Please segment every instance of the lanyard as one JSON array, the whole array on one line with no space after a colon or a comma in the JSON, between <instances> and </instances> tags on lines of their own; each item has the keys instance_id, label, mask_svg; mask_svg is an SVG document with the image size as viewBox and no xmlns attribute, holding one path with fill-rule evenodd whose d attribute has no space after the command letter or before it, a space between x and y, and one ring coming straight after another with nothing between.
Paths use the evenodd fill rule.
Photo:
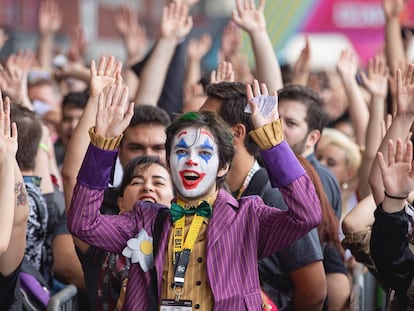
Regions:
<instances>
[{"instance_id":1,"label":"lanyard","mask_svg":"<svg viewBox=\"0 0 414 311\"><path fill-rule=\"evenodd\" d=\"M189 261L190 255L195 243L197 237L200 231L204 216L194 215L186 238L184 242L185 216L184 216L177 220L174 224L174 233L173 242L174 248L173 250L174 254L173 258L174 270L174 288L176 296L176 301L178 301L183 291L184 283L184 279L187 268ZM178 287L181 290L177 290Z\"/></svg>"},{"instance_id":2,"label":"lanyard","mask_svg":"<svg viewBox=\"0 0 414 311\"><path fill-rule=\"evenodd\" d=\"M243 193L246 189L255 173L260 169L260 165L258 164L257 160L255 160L253 165L246 177L241 188L240 189L236 197L237 200L240 199Z\"/></svg>"}]
</instances>

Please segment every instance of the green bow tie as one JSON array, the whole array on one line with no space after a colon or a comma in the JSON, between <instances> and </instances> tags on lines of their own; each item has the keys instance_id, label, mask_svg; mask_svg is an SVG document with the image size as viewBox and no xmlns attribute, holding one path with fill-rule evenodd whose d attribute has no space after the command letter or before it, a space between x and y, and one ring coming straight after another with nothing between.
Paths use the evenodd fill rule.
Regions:
<instances>
[{"instance_id":1,"label":"green bow tie","mask_svg":"<svg viewBox=\"0 0 414 311\"><path fill-rule=\"evenodd\" d=\"M212 208L208 202L206 201L202 201L196 208L186 209L182 208L180 205L175 202L172 203L171 207L170 212L173 222L174 222L179 219L186 215L192 215L196 214L196 215L208 218L210 218L212 213Z\"/></svg>"}]
</instances>

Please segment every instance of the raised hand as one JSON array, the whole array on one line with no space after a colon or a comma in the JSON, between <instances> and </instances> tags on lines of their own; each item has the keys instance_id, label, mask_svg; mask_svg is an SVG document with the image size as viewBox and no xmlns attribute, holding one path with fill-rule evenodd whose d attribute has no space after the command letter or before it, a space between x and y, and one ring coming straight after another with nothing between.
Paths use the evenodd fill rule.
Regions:
<instances>
[{"instance_id":1,"label":"raised hand","mask_svg":"<svg viewBox=\"0 0 414 311\"><path fill-rule=\"evenodd\" d=\"M240 50L242 38L241 37L240 29L234 22L230 21L225 27L222 34L221 40L221 44L219 54L219 61L229 61L233 55L234 55Z\"/></svg>"},{"instance_id":2,"label":"raised hand","mask_svg":"<svg viewBox=\"0 0 414 311\"><path fill-rule=\"evenodd\" d=\"M234 82L234 72L232 64L229 62L224 61L219 63L217 70L218 71L214 70L211 72L210 83L214 84L222 82Z\"/></svg>"},{"instance_id":3,"label":"raised hand","mask_svg":"<svg viewBox=\"0 0 414 311\"><path fill-rule=\"evenodd\" d=\"M256 129L262 127L267 124L276 121L279 117L277 99L277 92L273 91L271 96L269 94L266 84L263 83L259 85L259 83L257 80L253 80L253 87L250 83L246 85L246 89L248 102L251 108L251 117L253 124ZM264 95L264 100L266 100L266 97L274 97L273 99L269 98L269 101L276 100L276 104L268 115L264 115L259 112L259 106L255 103L255 99Z\"/></svg>"},{"instance_id":4,"label":"raised hand","mask_svg":"<svg viewBox=\"0 0 414 311\"><path fill-rule=\"evenodd\" d=\"M198 111L203 104L206 98L206 96L203 87L201 83L195 83L185 87L184 92L184 106L183 104L182 112L184 113L192 111Z\"/></svg>"},{"instance_id":5,"label":"raised hand","mask_svg":"<svg viewBox=\"0 0 414 311\"><path fill-rule=\"evenodd\" d=\"M27 108L32 109L28 95L27 85L28 73L31 68L32 64L34 60L34 52L27 50L22 51L18 51L18 53L10 55L6 62L4 70L1 70L0 75L0 84L5 93L7 93L14 102L21 104Z\"/></svg>"},{"instance_id":6,"label":"raised hand","mask_svg":"<svg viewBox=\"0 0 414 311\"><path fill-rule=\"evenodd\" d=\"M383 154L379 151L378 155L378 160L386 193L393 196L402 197L408 197L408 195L414 188L413 152L413 146L410 140L405 143L405 151L403 147L403 143L401 139L397 139L395 147L393 139L388 141L388 160L386 164Z\"/></svg>"},{"instance_id":7,"label":"raised hand","mask_svg":"<svg viewBox=\"0 0 414 311\"><path fill-rule=\"evenodd\" d=\"M46 35L51 34L55 34L60 28L62 24L63 16L62 12L60 9L56 0L43 0L40 5L39 16L39 29L40 33Z\"/></svg>"},{"instance_id":8,"label":"raised hand","mask_svg":"<svg viewBox=\"0 0 414 311\"><path fill-rule=\"evenodd\" d=\"M123 132L128 126L133 115L134 103L129 101L129 90L127 86L121 82L117 82L104 90L99 96L98 105L98 109L96 119L95 133L104 137L116 137L123 133Z\"/></svg>"},{"instance_id":9,"label":"raised hand","mask_svg":"<svg viewBox=\"0 0 414 311\"><path fill-rule=\"evenodd\" d=\"M384 98L387 96L388 86L389 70L386 64L385 57L378 55L368 61L368 70L367 74L361 72L362 81L364 86L371 94L373 96Z\"/></svg>"},{"instance_id":10,"label":"raised hand","mask_svg":"<svg viewBox=\"0 0 414 311\"><path fill-rule=\"evenodd\" d=\"M193 25L192 17L188 15L189 10L187 5L174 2L172 2L168 6L163 7L163 13L161 23L161 29L160 34L162 38L174 38L178 41L185 37L190 31Z\"/></svg>"},{"instance_id":11,"label":"raised hand","mask_svg":"<svg viewBox=\"0 0 414 311\"><path fill-rule=\"evenodd\" d=\"M414 115L414 64L409 64L404 75L399 68L397 71L397 114L402 115L407 114Z\"/></svg>"},{"instance_id":12,"label":"raised hand","mask_svg":"<svg viewBox=\"0 0 414 311\"><path fill-rule=\"evenodd\" d=\"M1 91L0 92L0 159L7 155L11 156L14 158L16 154L18 146L17 135L17 127L15 123L10 124L10 100L6 96L3 102Z\"/></svg>"},{"instance_id":13,"label":"raised hand","mask_svg":"<svg viewBox=\"0 0 414 311\"><path fill-rule=\"evenodd\" d=\"M346 49L341 51L340 57L336 65L336 67L337 71L342 78L343 79L355 79L356 74L358 70L358 61L356 56L355 53L348 49Z\"/></svg>"},{"instance_id":14,"label":"raised hand","mask_svg":"<svg viewBox=\"0 0 414 311\"><path fill-rule=\"evenodd\" d=\"M265 4L265 0L260 0L258 7L256 8L255 0L236 0L236 9L232 13L232 19L234 23L247 32L250 33L257 31L266 31L266 21L263 13Z\"/></svg>"},{"instance_id":15,"label":"raised hand","mask_svg":"<svg viewBox=\"0 0 414 311\"><path fill-rule=\"evenodd\" d=\"M398 17L399 15L402 11L407 5L408 4L408 0L383 0L383 8L385 16L388 19L395 17Z\"/></svg>"},{"instance_id":16,"label":"raised hand","mask_svg":"<svg viewBox=\"0 0 414 311\"><path fill-rule=\"evenodd\" d=\"M294 64L293 66L292 83L304 85L306 85L310 73L311 53L310 42L308 37L306 37L305 42L305 46L302 50L298 58Z\"/></svg>"},{"instance_id":17,"label":"raised hand","mask_svg":"<svg viewBox=\"0 0 414 311\"><path fill-rule=\"evenodd\" d=\"M20 50L15 54L11 54L7 60L6 65L10 68L16 66L14 67L19 67L24 73L28 73L34 61L34 52L33 52L29 50Z\"/></svg>"},{"instance_id":18,"label":"raised hand","mask_svg":"<svg viewBox=\"0 0 414 311\"><path fill-rule=\"evenodd\" d=\"M119 7L116 11L114 15L114 23L116 28L122 37L130 62L135 62L140 60L143 56L148 43L148 38L145 30L143 26L139 24L138 18L136 13L128 6L123 5Z\"/></svg>"},{"instance_id":19,"label":"raised hand","mask_svg":"<svg viewBox=\"0 0 414 311\"><path fill-rule=\"evenodd\" d=\"M208 34L204 34L198 39L191 39L188 45L187 49L189 58L196 60L201 60L207 53L210 49L212 44L212 39L210 35Z\"/></svg>"},{"instance_id":20,"label":"raised hand","mask_svg":"<svg viewBox=\"0 0 414 311\"><path fill-rule=\"evenodd\" d=\"M114 83L118 80L121 80L122 62L116 62L114 57L110 56L109 58L102 56L100 60L97 68L94 60L91 61L91 66L90 71L91 75L90 86L90 90L91 96L98 96L104 89Z\"/></svg>"},{"instance_id":21,"label":"raised hand","mask_svg":"<svg viewBox=\"0 0 414 311\"><path fill-rule=\"evenodd\" d=\"M70 62L84 63L84 57L87 51L88 45L84 32L81 26L77 25L79 26L75 26L70 35L70 44L67 52L67 56Z\"/></svg>"}]
</instances>

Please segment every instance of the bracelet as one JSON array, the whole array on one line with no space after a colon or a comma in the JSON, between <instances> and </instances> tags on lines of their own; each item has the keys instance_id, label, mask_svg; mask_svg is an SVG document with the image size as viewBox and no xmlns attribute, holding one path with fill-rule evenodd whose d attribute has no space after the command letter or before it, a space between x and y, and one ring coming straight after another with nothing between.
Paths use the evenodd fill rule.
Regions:
<instances>
[{"instance_id":1,"label":"bracelet","mask_svg":"<svg viewBox=\"0 0 414 311\"><path fill-rule=\"evenodd\" d=\"M388 194L384 189L384 195L389 198L397 200L406 200L408 197L408 195L403 197L401 196L395 196Z\"/></svg>"},{"instance_id":2,"label":"bracelet","mask_svg":"<svg viewBox=\"0 0 414 311\"><path fill-rule=\"evenodd\" d=\"M49 151L49 149L47 145L42 142L40 142L38 146L39 146L39 148L43 149L47 154Z\"/></svg>"}]
</instances>

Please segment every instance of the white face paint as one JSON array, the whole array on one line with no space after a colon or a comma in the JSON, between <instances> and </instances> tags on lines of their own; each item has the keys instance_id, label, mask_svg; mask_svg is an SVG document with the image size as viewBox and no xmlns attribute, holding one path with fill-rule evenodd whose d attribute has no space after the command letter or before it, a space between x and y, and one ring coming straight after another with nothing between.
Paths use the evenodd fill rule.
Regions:
<instances>
[{"instance_id":1,"label":"white face paint","mask_svg":"<svg viewBox=\"0 0 414 311\"><path fill-rule=\"evenodd\" d=\"M200 199L204 197L209 196L215 191L219 162L217 145L214 141L213 135L209 131L204 128L200 128L188 127L177 133L173 139L171 152L169 161L173 182L179 194L185 199Z\"/></svg>"}]
</instances>

